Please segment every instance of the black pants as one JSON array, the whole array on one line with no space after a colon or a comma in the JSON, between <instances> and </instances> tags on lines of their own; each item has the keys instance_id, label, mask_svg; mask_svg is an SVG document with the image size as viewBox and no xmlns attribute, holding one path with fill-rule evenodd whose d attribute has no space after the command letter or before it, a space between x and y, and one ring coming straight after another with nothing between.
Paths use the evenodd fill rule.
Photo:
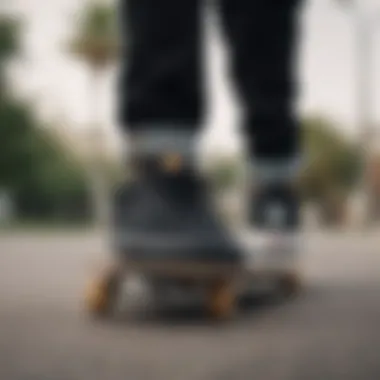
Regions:
<instances>
[{"instance_id":1,"label":"black pants","mask_svg":"<svg viewBox=\"0 0 380 380\"><path fill-rule=\"evenodd\" d=\"M202 31L202 14L206 0L123 0L121 13L125 47L123 53L121 89L121 122L131 133L147 125L151 128L160 128L164 125L173 125L196 132L202 124L206 108L203 85L203 59L202 54L204 38ZM297 44L297 11L302 0L214 0L213 5L220 15L222 26L230 52L231 70L244 111L244 131L251 151L260 158L284 158L298 153L299 131L298 121L294 114L294 104L296 87L294 62Z\"/></svg>"}]
</instances>

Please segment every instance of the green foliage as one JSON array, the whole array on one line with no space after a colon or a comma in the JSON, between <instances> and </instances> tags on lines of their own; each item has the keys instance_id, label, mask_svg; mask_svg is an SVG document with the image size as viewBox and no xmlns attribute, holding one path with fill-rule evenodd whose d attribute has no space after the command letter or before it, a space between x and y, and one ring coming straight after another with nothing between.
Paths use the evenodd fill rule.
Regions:
<instances>
[{"instance_id":1,"label":"green foliage","mask_svg":"<svg viewBox=\"0 0 380 380\"><path fill-rule=\"evenodd\" d=\"M352 142L338 131L335 125L322 117L314 117L305 120L303 132L304 136L304 146L307 164L301 179L302 188L305 194L309 198L319 198L323 197L330 192L338 192L344 194L348 193L356 183L360 173L361 163L359 148Z\"/></svg>"},{"instance_id":2,"label":"green foliage","mask_svg":"<svg viewBox=\"0 0 380 380\"><path fill-rule=\"evenodd\" d=\"M6 189L16 198L18 209L22 216L27 216L36 218L67 215L73 212L80 202L83 209L86 199L86 188L83 169L75 162L67 157L64 149L39 123L32 110L29 106L20 102L7 100L7 102L0 105L0 187Z\"/></svg>"},{"instance_id":3,"label":"green foliage","mask_svg":"<svg viewBox=\"0 0 380 380\"><path fill-rule=\"evenodd\" d=\"M16 56L21 50L20 41L20 24L13 19L6 15L0 15L0 103L3 103L7 91L7 87L6 72L5 73L6 66L12 58Z\"/></svg>"},{"instance_id":4,"label":"green foliage","mask_svg":"<svg viewBox=\"0 0 380 380\"><path fill-rule=\"evenodd\" d=\"M20 38L19 40L20 32L20 24L15 21L15 20L8 17L4 15L0 15L0 62L2 63L8 59L12 57L18 53L20 49Z\"/></svg>"},{"instance_id":5,"label":"green foliage","mask_svg":"<svg viewBox=\"0 0 380 380\"><path fill-rule=\"evenodd\" d=\"M11 96L4 84L6 64L20 49L19 23L5 16L0 18L0 90L1 94L0 109L0 189L7 191L16 202L16 208L21 218L50 219L54 217L60 219L83 219L87 213L87 194L84 173L83 169L75 162L69 159L65 150L40 122L36 116L32 106Z\"/></svg>"},{"instance_id":6,"label":"green foliage","mask_svg":"<svg viewBox=\"0 0 380 380\"><path fill-rule=\"evenodd\" d=\"M91 2L86 5L80 15L79 20L76 20L77 29L71 39L69 45L70 51L85 61L91 66L95 68L102 68L112 61L115 57L118 51L118 38L116 12L114 8L99 2Z\"/></svg>"},{"instance_id":7,"label":"green foliage","mask_svg":"<svg viewBox=\"0 0 380 380\"><path fill-rule=\"evenodd\" d=\"M0 183L2 187L10 188L14 188L22 185L21 181L25 181L30 175L34 166L33 159L33 144L31 132L34 128L32 119L28 108L22 105L9 101L0 103Z\"/></svg>"}]
</instances>

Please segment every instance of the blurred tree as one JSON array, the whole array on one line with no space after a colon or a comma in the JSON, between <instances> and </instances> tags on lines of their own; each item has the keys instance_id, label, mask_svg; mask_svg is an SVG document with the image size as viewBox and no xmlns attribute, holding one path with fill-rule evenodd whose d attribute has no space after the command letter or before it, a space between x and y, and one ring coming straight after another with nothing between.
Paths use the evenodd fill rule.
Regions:
<instances>
[{"instance_id":1,"label":"blurred tree","mask_svg":"<svg viewBox=\"0 0 380 380\"><path fill-rule=\"evenodd\" d=\"M7 15L2 15L0 18L0 185L3 187L13 187L19 182L21 177L25 177L30 172L33 165L30 155L31 154L30 131L34 128L31 116L31 111L26 105L22 104L11 97L6 81L6 69L10 60L21 50L21 45L20 26L19 22Z\"/></svg>"},{"instance_id":2,"label":"blurred tree","mask_svg":"<svg viewBox=\"0 0 380 380\"><path fill-rule=\"evenodd\" d=\"M301 189L306 200L313 201L319 204L322 215L325 220L336 220L342 217L345 212L344 207L347 196L355 187L358 182L361 171L361 161L359 147L340 132L333 123L322 117L311 117L305 120L303 132L306 161L306 166L301 176L300 181Z\"/></svg>"},{"instance_id":3,"label":"blurred tree","mask_svg":"<svg viewBox=\"0 0 380 380\"><path fill-rule=\"evenodd\" d=\"M54 216L68 215L81 210L83 215L86 201L86 192L84 171L76 161L67 155L63 147L38 121L29 105L13 100L0 104L0 187L12 194L17 204L16 208L19 212L19 217L48 218ZM78 206L79 199L82 209Z\"/></svg>"},{"instance_id":4,"label":"blurred tree","mask_svg":"<svg viewBox=\"0 0 380 380\"><path fill-rule=\"evenodd\" d=\"M4 15L0 15L0 62L3 62L10 58L15 56L20 49L20 24L16 20Z\"/></svg>"},{"instance_id":5,"label":"blurred tree","mask_svg":"<svg viewBox=\"0 0 380 380\"><path fill-rule=\"evenodd\" d=\"M90 68L97 75L106 68L113 62L118 52L117 25L116 12L114 8L109 6L100 0L87 2L76 22L77 27L69 43L70 52L82 59L87 63Z\"/></svg>"},{"instance_id":6,"label":"blurred tree","mask_svg":"<svg viewBox=\"0 0 380 380\"><path fill-rule=\"evenodd\" d=\"M64 213L68 216L79 210L83 218L86 199L83 171L79 165L68 158L64 149L54 137L42 125L36 116L33 107L13 96L5 84L6 75L5 71L10 60L20 51L21 42L20 25L16 20L5 16L0 18L0 76L1 80L0 123L0 189L8 193L16 202L16 209L21 217L50 218L58 211L61 218Z\"/></svg>"},{"instance_id":7,"label":"blurred tree","mask_svg":"<svg viewBox=\"0 0 380 380\"><path fill-rule=\"evenodd\" d=\"M360 171L361 166L360 153L357 145L352 142L345 136L341 134L333 123L321 117L312 117L305 120L303 132L306 161L306 166L302 176L301 184L306 196L312 198L323 196L325 192L332 189L341 191L345 193L350 192L357 181Z\"/></svg>"},{"instance_id":8,"label":"blurred tree","mask_svg":"<svg viewBox=\"0 0 380 380\"><path fill-rule=\"evenodd\" d=\"M35 166L35 160L33 138L33 132L35 128L34 121L32 118L31 111L26 105L8 100L0 103L0 172L1 186L6 187L13 188L20 185L24 181L33 174L33 169Z\"/></svg>"},{"instance_id":9,"label":"blurred tree","mask_svg":"<svg viewBox=\"0 0 380 380\"><path fill-rule=\"evenodd\" d=\"M5 71L6 65L10 59L14 57L21 50L20 45L20 23L6 15L0 15L0 102L4 101L6 89L6 75Z\"/></svg>"},{"instance_id":10,"label":"blurred tree","mask_svg":"<svg viewBox=\"0 0 380 380\"><path fill-rule=\"evenodd\" d=\"M69 49L71 53L78 57L86 63L91 73L91 77L89 102L92 102L91 109L93 124L90 139L90 143L92 144L93 156L90 163L91 170L94 210L94 223L101 225L107 224L108 212L108 194L106 182L102 168L104 135L99 122L98 111L99 113L100 82L105 71L114 60L118 52L118 40L116 10L103 2L103 1L88 1L80 15L79 20L76 18L76 28L72 37L69 43Z\"/></svg>"}]
</instances>

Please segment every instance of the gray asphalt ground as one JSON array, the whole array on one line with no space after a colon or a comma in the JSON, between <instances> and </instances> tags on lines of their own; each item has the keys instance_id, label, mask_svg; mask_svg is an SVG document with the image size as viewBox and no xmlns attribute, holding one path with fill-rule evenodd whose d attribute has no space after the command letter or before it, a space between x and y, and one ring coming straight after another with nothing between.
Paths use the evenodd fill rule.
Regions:
<instances>
[{"instance_id":1,"label":"gray asphalt ground","mask_svg":"<svg viewBox=\"0 0 380 380\"><path fill-rule=\"evenodd\" d=\"M297 299L286 303L279 303L266 299L256 300L246 307L236 320L225 325L212 325L196 315L196 310L175 311L163 318L143 323L109 325L91 322L83 312L81 299L84 284L96 260L105 249L101 236L90 233L37 233L1 233L0 238L0 380L140 380L234 379L279 380L380 380L380 231L365 234L349 232L308 232L303 258L306 287L304 294Z\"/></svg>"}]
</instances>

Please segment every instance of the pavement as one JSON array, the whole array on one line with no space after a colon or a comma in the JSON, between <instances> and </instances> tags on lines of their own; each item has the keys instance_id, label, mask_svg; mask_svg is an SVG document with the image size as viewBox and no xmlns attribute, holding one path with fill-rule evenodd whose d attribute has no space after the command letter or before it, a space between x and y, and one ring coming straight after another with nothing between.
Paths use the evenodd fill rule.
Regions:
<instances>
[{"instance_id":1,"label":"pavement","mask_svg":"<svg viewBox=\"0 0 380 380\"><path fill-rule=\"evenodd\" d=\"M262 380L380 380L380 232L307 232L302 260L306 286L304 293L297 299L281 303L268 299L256 299L246 306L235 320L226 324L215 325L200 318L196 310L174 310L163 318L139 323L102 324L91 321L83 311L82 297L84 284L96 260L106 257L107 249L106 241L101 235L83 231L76 233L1 233L0 238L0 380L7 380L199 380Z\"/></svg>"}]
</instances>

